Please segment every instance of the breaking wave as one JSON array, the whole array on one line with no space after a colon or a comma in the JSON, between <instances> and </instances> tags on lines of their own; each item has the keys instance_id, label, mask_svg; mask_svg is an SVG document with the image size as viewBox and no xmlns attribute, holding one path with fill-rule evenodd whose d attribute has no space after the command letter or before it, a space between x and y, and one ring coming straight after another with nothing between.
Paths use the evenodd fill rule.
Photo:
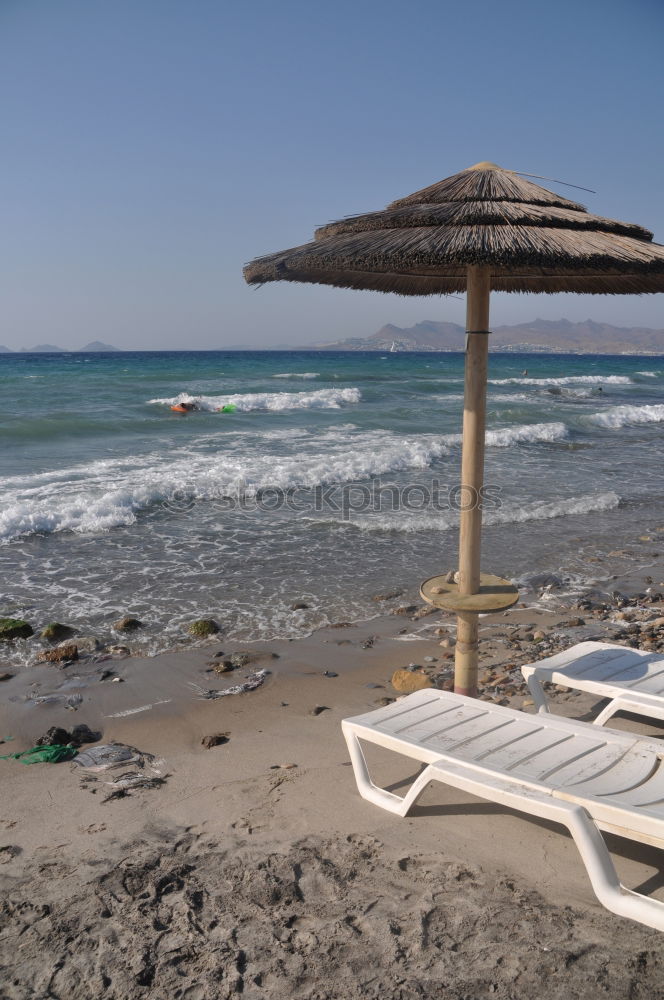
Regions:
<instances>
[{"instance_id":1,"label":"breaking wave","mask_svg":"<svg viewBox=\"0 0 664 1000\"><path fill-rule=\"evenodd\" d=\"M374 476L427 468L459 446L461 435L415 435L407 438L389 431L352 432L353 424L329 428L321 435L300 429L294 439L296 449L287 454L275 454L259 442L252 450L241 433L226 440L223 449L203 450L210 446L210 438L203 438L194 447L101 461L5 481L5 510L0 514L0 540L6 541L31 534L73 531L79 533L105 532L113 528L134 524L140 511L161 504L183 510L194 501L215 500L268 488L310 487L372 479ZM564 440L568 429L561 423L544 423L488 431L486 446L505 448L521 444ZM273 439L267 431L263 437L266 444Z\"/></svg>"},{"instance_id":2,"label":"breaking wave","mask_svg":"<svg viewBox=\"0 0 664 1000\"><path fill-rule=\"evenodd\" d=\"M544 387L552 385L571 385L632 384L633 380L629 376L609 375L589 375L587 376L570 376L554 378L547 378L513 377L502 379L489 379L490 384L499 385L505 385L510 384L540 386Z\"/></svg>"},{"instance_id":3,"label":"breaking wave","mask_svg":"<svg viewBox=\"0 0 664 1000\"><path fill-rule=\"evenodd\" d=\"M664 421L664 404L654 404L639 406L626 405L612 407L604 411L591 415L587 418L599 426L613 429L630 426Z\"/></svg>"},{"instance_id":4,"label":"breaking wave","mask_svg":"<svg viewBox=\"0 0 664 1000\"><path fill-rule=\"evenodd\" d=\"M278 411L304 409L331 409L338 408L343 404L358 403L362 397L358 388L331 388L307 392L286 393L288 392L233 394L214 396L197 396L184 392L174 397L150 399L147 404L170 406L186 402L195 403L200 410L208 412L217 412L225 405L233 405L237 411L246 412L258 410L267 411Z\"/></svg>"}]
</instances>

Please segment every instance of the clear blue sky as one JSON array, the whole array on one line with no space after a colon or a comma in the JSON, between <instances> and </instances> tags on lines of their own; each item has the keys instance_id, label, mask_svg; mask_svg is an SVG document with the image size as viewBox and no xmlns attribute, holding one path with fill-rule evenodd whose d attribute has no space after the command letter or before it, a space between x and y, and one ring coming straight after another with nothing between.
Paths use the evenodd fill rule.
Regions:
<instances>
[{"instance_id":1,"label":"clear blue sky","mask_svg":"<svg viewBox=\"0 0 664 1000\"><path fill-rule=\"evenodd\" d=\"M0 0L0 115L3 153L0 174L0 343L15 348L45 341L73 348L95 338L128 348L215 348L233 344L308 343L329 338L369 335L388 321L404 326L429 318L463 322L464 302L436 297L425 299L279 283L255 290L245 285L240 271L248 259L310 240L315 226L354 213L372 210L483 159L594 189L597 195L558 188L596 213L647 225L664 243L663 0L474 0L466 5L444 0L135 0ZM492 297L493 325L544 318L594 319L625 325L664 326L664 297L502 296Z\"/></svg>"}]
</instances>

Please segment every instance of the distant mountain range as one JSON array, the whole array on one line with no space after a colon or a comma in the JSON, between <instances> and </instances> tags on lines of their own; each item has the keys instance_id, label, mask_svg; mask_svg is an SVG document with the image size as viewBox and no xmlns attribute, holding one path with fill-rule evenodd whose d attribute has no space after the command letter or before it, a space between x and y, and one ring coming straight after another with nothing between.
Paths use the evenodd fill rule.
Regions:
<instances>
[{"instance_id":1,"label":"distant mountain range","mask_svg":"<svg viewBox=\"0 0 664 1000\"><path fill-rule=\"evenodd\" d=\"M0 345L0 353L78 353L101 352L115 352L121 350L111 345L108 345L98 341L93 341L82 347L73 351L68 350L52 344L42 344L29 348L21 348L19 352L15 352L5 346Z\"/></svg>"},{"instance_id":2,"label":"distant mountain range","mask_svg":"<svg viewBox=\"0 0 664 1000\"><path fill-rule=\"evenodd\" d=\"M554 320L537 319L533 322L510 326L493 327L489 343L492 351L527 353L531 352L597 354L664 354L664 330L638 327L623 328L588 320L574 324L566 319ZM463 351L465 347L465 329L461 326L451 322L424 321L408 328L402 328L389 323L367 338L353 338L332 343L316 344L312 349L322 350L379 351Z\"/></svg>"}]
</instances>

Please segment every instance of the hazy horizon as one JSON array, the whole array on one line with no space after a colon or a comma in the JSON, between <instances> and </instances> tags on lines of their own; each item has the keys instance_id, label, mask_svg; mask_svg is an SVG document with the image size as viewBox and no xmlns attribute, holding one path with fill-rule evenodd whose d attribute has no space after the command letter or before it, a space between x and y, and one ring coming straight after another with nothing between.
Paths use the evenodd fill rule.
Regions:
<instances>
[{"instance_id":1,"label":"hazy horizon","mask_svg":"<svg viewBox=\"0 0 664 1000\"><path fill-rule=\"evenodd\" d=\"M0 6L0 100L4 131L1 344L15 350L43 342L74 348L95 339L126 349L217 349L240 344L262 348L281 343L297 346L369 335L389 323L406 328L428 319L464 324L464 298L411 298L287 283L248 288L241 267L252 257L309 241L318 224L377 208L481 160L559 180L537 182L580 202L597 215L643 224L664 243L664 206L660 194L664 139L658 127L662 89L660 54L664 9L652 0L589 0L583 5L561 0L553 19L525 0L477 0L471 19L460 7L423 0L408 8L393 0L315 7L301 0L247 7L207 0L188 5L175 0L117 0L113 5L93 5L85 0L6 0ZM492 295L491 326L513 325L544 317L664 329L663 296L508 295ZM564 186L560 180L595 190L596 194Z\"/></svg>"}]
</instances>

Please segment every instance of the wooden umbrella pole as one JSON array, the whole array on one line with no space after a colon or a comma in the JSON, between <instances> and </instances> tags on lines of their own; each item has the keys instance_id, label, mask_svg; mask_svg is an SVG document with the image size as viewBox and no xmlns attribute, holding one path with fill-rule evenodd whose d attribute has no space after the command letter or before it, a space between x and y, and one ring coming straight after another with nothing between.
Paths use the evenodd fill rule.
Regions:
<instances>
[{"instance_id":1,"label":"wooden umbrella pole","mask_svg":"<svg viewBox=\"0 0 664 1000\"><path fill-rule=\"evenodd\" d=\"M467 305L464 408L461 475L461 504L459 546L459 595L471 595L479 592L480 576L482 511L480 505L480 491L483 484L485 436L490 284L491 275L489 267L470 265L467 274ZM477 697L478 663L478 612L458 612L454 691L472 697Z\"/></svg>"}]
</instances>

